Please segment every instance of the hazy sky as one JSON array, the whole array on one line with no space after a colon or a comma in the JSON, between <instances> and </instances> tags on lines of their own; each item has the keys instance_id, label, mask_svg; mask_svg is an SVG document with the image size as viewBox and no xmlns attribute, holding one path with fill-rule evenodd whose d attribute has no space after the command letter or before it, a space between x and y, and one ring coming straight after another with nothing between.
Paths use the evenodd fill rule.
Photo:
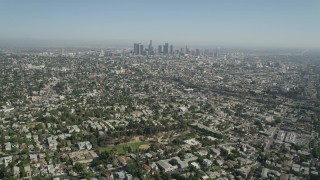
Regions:
<instances>
[{"instance_id":1,"label":"hazy sky","mask_svg":"<svg viewBox=\"0 0 320 180\"><path fill-rule=\"evenodd\" d=\"M221 0L217 1L212 0L97 0L0 0L0 38L29 38L53 40L82 41L102 41L130 43L136 41L147 43L150 39L160 43L166 42L180 44L227 45L298 47L320 47L320 0Z\"/></svg>"}]
</instances>

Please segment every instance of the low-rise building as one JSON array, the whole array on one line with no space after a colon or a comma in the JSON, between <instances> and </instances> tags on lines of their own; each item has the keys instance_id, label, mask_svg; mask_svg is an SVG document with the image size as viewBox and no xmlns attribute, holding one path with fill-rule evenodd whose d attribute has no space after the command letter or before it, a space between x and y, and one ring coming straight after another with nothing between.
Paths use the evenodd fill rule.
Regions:
<instances>
[{"instance_id":1,"label":"low-rise building","mask_svg":"<svg viewBox=\"0 0 320 180\"><path fill-rule=\"evenodd\" d=\"M177 167L179 166L173 166L165 160L161 160L156 163L158 164L160 169L161 169L165 172L173 171L179 168Z\"/></svg>"},{"instance_id":2,"label":"low-rise building","mask_svg":"<svg viewBox=\"0 0 320 180\"><path fill-rule=\"evenodd\" d=\"M69 157L70 159L73 163L74 164L78 162L78 163L82 163L84 164L89 163L93 161L93 159L98 158L98 155L93 151L92 150L90 151L84 150L86 151L78 151L70 153L69 152Z\"/></svg>"}]
</instances>

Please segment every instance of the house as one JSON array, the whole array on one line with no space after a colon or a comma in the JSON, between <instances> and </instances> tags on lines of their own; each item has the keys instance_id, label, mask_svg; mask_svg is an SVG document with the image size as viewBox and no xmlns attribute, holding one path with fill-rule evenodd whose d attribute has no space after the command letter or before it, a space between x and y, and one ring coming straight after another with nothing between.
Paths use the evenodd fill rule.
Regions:
<instances>
[{"instance_id":1,"label":"house","mask_svg":"<svg viewBox=\"0 0 320 180\"><path fill-rule=\"evenodd\" d=\"M38 162L37 154L31 154L29 155L30 159L30 163L34 163Z\"/></svg>"},{"instance_id":2,"label":"house","mask_svg":"<svg viewBox=\"0 0 320 180\"><path fill-rule=\"evenodd\" d=\"M201 143L198 141L194 139L196 138L192 138L192 139L185 140L184 142L190 146L201 146Z\"/></svg>"},{"instance_id":3,"label":"house","mask_svg":"<svg viewBox=\"0 0 320 180\"><path fill-rule=\"evenodd\" d=\"M300 172L300 170L301 166L298 164L293 164L292 166L292 170L296 172Z\"/></svg>"},{"instance_id":4,"label":"house","mask_svg":"<svg viewBox=\"0 0 320 180\"><path fill-rule=\"evenodd\" d=\"M54 136L51 136L47 138L47 142L48 142L49 149L54 150L58 149L57 148L58 143L56 139L58 139Z\"/></svg>"},{"instance_id":5,"label":"house","mask_svg":"<svg viewBox=\"0 0 320 180\"><path fill-rule=\"evenodd\" d=\"M305 175L309 175L310 172L310 168L308 167L301 167L301 172Z\"/></svg>"},{"instance_id":6,"label":"house","mask_svg":"<svg viewBox=\"0 0 320 180\"><path fill-rule=\"evenodd\" d=\"M126 175L124 171L119 171L121 172L117 172L115 173L117 178L120 180L125 180Z\"/></svg>"},{"instance_id":7,"label":"house","mask_svg":"<svg viewBox=\"0 0 320 180\"><path fill-rule=\"evenodd\" d=\"M285 137L285 132L283 131L278 131L276 138L277 141L282 142L283 142L283 141Z\"/></svg>"},{"instance_id":8,"label":"house","mask_svg":"<svg viewBox=\"0 0 320 180\"><path fill-rule=\"evenodd\" d=\"M27 133L29 134L26 134L26 138L29 139L33 138L32 137L31 133Z\"/></svg>"},{"instance_id":9,"label":"house","mask_svg":"<svg viewBox=\"0 0 320 180\"><path fill-rule=\"evenodd\" d=\"M5 156L7 157L3 157L3 160L5 167L9 165L13 160L13 157L11 156Z\"/></svg>"},{"instance_id":10,"label":"house","mask_svg":"<svg viewBox=\"0 0 320 180\"><path fill-rule=\"evenodd\" d=\"M248 175L251 169L252 168L248 166L246 167L241 167L241 168L236 170L242 177L247 178Z\"/></svg>"},{"instance_id":11,"label":"house","mask_svg":"<svg viewBox=\"0 0 320 180\"><path fill-rule=\"evenodd\" d=\"M98 158L98 155L93 151L92 150L90 151L84 150L86 151L77 151L69 153L69 157L70 159L73 163L74 165L77 161L78 163L82 163L84 164L89 163L93 161L93 159Z\"/></svg>"},{"instance_id":12,"label":"house","mask_svg":"<svg viewBox=\"0 0 320 180\"><path fill-rule=\"evenodd\" d=\"M78 149L81 150L86 150L84 149L91 150L92 148L92 146L90 142L88 141L84 141L86 142L80 142L76 145L78 145Z\"/></svg>"},{"instance_id":13,"label":"house","mask_svg":"<svg viewBox=\"0 0 320 180\"><path fill-rule=\"evenodd\" d=\"M18 166L14 166L13 169L13 176L17 178L20 178L20 168Z\"/></svg>"},{"instance_id":14,"label":"house","mask_svg":"<svg viewBox=\"0 0 320 180\"><path fill-rule=\"evenodd\" d=\"M187 160L183 161L180 161L182 160L178 157L174 157L171 159L176 159L179 165L179 168L182 169L186 169L188 166L188 161Z\"/></svg>"},{"instance_id":15,"label":"house","mask_svg":"<svg viewBox=\"0 0 320 180\"><path fill-rule=\"evenodd\" d=\"M211 148L210 149L215 157L220 156L221 151L219 151L221 150L213 147Z\"/></svg>"},{"instance_id":16,"label":"house","mask_svg":"<svg viewBox=\"0 0 320 180\"><path fill-rule=\"evenodd\" d=\"M216 160L216 164L220 166L222 166L224 162L221 160Z\"/></svg>"},{"instance_id":17,"label":"house","mask_svg":"<svg viewBox=\"0 0 320 180\"><path fill-rule=\"evenodd\" d=\"M206 138L212 141L215 141L217 138L211 136L207 136Z\"/></svg>"},{"instance_id":18,"label":"house","mask_svg":"<svg viewBox=\"0 0 320 180\"><path fill-rule=\"evenodd\" d=\"M188 108L184 106L180 106L182 107L179 107L179 111L181 112L185 112L188 111Z\"/></svg>"},{"instance_id":19,"label":"house","mask_svg":"<svg viewBox=\"0 0 320 180\"><path fill-rule=\"evenodd\" d=\"M78 132L76 133L80 132L80 130L78 126L77 125L73 125L71 126L67 126L67 128L69 132L69 133L76 132Z\"/></svg>"},{"instance_id":20,"label":"house","mask_svg":"<svg viewBox=\"0 0 320 180\"><path fill-rule=\"evenodd\" d=\"M31 165L26 165L28 166L24 166L24 170L26 174L26 176L27 178L31 177L32 173L30 166Z\"/></svg>"},{"instance_id":21,"label":"house","mask_svg":"<svg viewBox=\"0 0 320 180\"><path fill-rule=\"evenodd\" d=\"M200 165L196 162L192 162L190 165L197 169L200 169Z\"/></svg>"},{"instance_id":22,"label":"house","mask_svg":"<svg viewBox=\"0 0 320 180\"><path fill-rule=\"evenodd\" d=\"M208 171L207 173L210 178L215 179L216 179L222 175L218 172L217 171L215 172Z\"/></svg>"},{"instance_id":23,"label":"house","mask_svg":"<svg viewBox=\"0 0 320 180\"><path fill-rule=\"evenodd\" d=\"M281 180L289 180L289 174L281 174L280 179Z\"/></svg>"},{"instance_id":24,"label":"house","mask_svg":"<svg viewBox=\"0 0 320 180\"><path fill-rule=\"evenodd\" d=\"M218 114L218 116L223 118L227 116L227 114L220 110L221 111L217 111L216 114L217 116Z\"/></svg>"},{"instance_id":25,"label":"house","mask_svg":"<svg viewBox=\"0 0 320 180\"><path fill-rule=\"evenodd\" d=\"M163 155L164 154L164 150L160 149L158 149L157 152L159 155Z\"/></svg>"},{"instance_id":26,"label":"house","mask_svg":"<svg viewBox=\"0 0 320 180\"><path fill-rule=\"evenodd\" d=\"M33 151L34 150L34 146L35 145L31 144L28 146L29 150Z\"/></svg>"},{"instance_id":27,"label":"house","mask_svg":"<svg viewBox=\"0 0 320 180\"><path fill-rule=\"evenodd\" d=\"M7 151L11 151L12 150L12 146L10 142L8 142L4 144L6 152Z\"/></svg>"},{"instance_id":28,"label":"house","mask_svg":"<svg viewBox=\"0 0 320 180\"><path fill-rule=\"evenodd\" d=\"M165 160L161 160L157 162L157 163L161 169L165 172L173 171L179 168L177 167L179 166L173 166Z\"/></svg>"},{"instance_id":29,"label":"house","mask_svg":"<svg viewBox=\"0 0 320 180\"><path fill-rule=\"evenodd\" d=\"M51 164L47 166L47 170L49 174L54 174L55 170L54 165Z\"/></svg>"},{"instance_id":30,"label":"house","mask_svg":"<svg viewBox=\"0 0 320 180\"><path fill-rule=\"evenodd\" d=\"M152 157L152 154L148 153L145 153L145 157L149 159L153 158Z\"/></svg>"},{"instance_id":31,"label":"house","mask_svg":"<svg viewBox=\"0 0 320 180\"><path fill-rule=\"evenodd\" d=\"M244 158L240 157L236 160L238 160L238 162L241 166L246 165L252 164L254 162L249 159Z\"/></svg>"},{"instance_id":32,"label":"house","mask_svg":"<svg viewBox=\"0 0 320 180\"><path fill-rule=\"evenodd\" d=\"M130 174L126 174L127 178L127 180L133 180L133 176Z\"/></svg>"},{"instance_id":33,"label":"house","mask_svg":"<svg viewBox=\"0 0 320 180\"><path fill-rule=\"evenodd\" d=\"M230 160L225 161L224 163L227 167L231 169L235 167L238 163L234 161Z\"/></svg>"},{"instance_id":34,"label":"house","mask_svg":"<svg viewBox=\"0 0 320 180\"><path fill-rule=\"evenodd\" d=\"M203 163L206 167L210 167L213 163L212 161L208 159L204 159L203 162Z\"/></svg>"},{"instance_id":35,"label":"house","mask_svg":"<svg viewBox=\"0 0 320 180\"><path fill-rule=\"evenodd\" d=\"M39 136L37 135L33 135L33 139L35 142L39 141Z\"/></svg>"},{"instance_id":36,"label":"house","mask_svg":"<svg viewBox=\"0 0 320 180\"><path fill-rule=\"evenodd\" d=\"M151 166L150 164L151 169L155 170L156 171L160 170L159 169L156 163L154 162L152 162Z\"/></svg>"},{"instance_id":37,"label":"house","mask_svg":"<svg viewBox=\"0 0 320 180\"><path fill-rule=\"evenodd\" d=\"M208 155L208 151L206 150L200 150L196 152L201 156L207 156Z\"/></svg>"},{"instance_id":38,"label":"house","mask_svg":"<svg viewBox=\"0 0 320 180\"><path fill-rule=\"evenodd\" d=\"M40 153L39 155L39 159L45 159L46 156L45 153Z\"/></svg>"},{"instance_id":39,"label":"house","mask_svg":"<svg viewBox=\"0 0 320 180\"><path fill-rule=\"evenodd\" d=\"M39 143L37 143L36 146L36 148L40 149L38 150L43 150L44 148L44 146Z\"/></svg>"},{"instance_id":40,"label":"house","mask_svg":"<svg viewBox=\"0 0 320 180\"><path fill-rule=\"evenodd\" d=\"M263 168L261 174L261 176L262 180L266 179L270 176L268 175L275 176L277 178L279 178L281 174L277 171L276 170L272 170L267 168Z\"/></svg>"},{"instance_id":41,"label":"house","mask_svg":"<svg viewBox=\"0 0 320 180\"><path fill-rule=\"evenodd\" d=\"M268 169L267 168L263 168L261 174L261 176L262 180L269 178L268 177Z\"/></svg>"},{"instance_id":42,"label":"house","mask_svg":"<svg viewBox=\"0 0 320 180\"><path fill-rule=\"evenodd\" d=\"M127 165L127 161L126 157L122 156L119 156L118 158L117 156L117 160L121 163L119 164L126 165Z\"/></svg>"},{"instance_id":43,"label":"house","mask_svg":"<svg viewBox=\"0 0 320 180\"><path fill-rule=\"evenodd\" d=\"M12 144L12 148L16 148L19 149L20 148L19 144Z\"/></svg>"},{"instance_id":44,"label":"house","mask_svg":"<svg viewBox=\"0 0 320 180\"><path fill-rule=\"evenodd\" d=\"M292 132L288 132L286 135L285 142L290 143L295 143L296 135L296 134Z\"/></svg>"},{"instance_id":45,"label":"house","mask_svg":"<svg viewBox=\"0 0 320 180\"><path fill-rule=\"evenodd\" d=\"M227 153L228 154L230 154L234 149L235 151L235 148L231 146L221 146L221 149Z\"/></svg>"},{"instance_id":46,"label":"house","mask_svg":"<svg viewBox=\"0 0 320 180\"><path fill-rule=\"evenodd\" d=\"M130 114L134 117L140 117L144 114L140 111L134 111Z\"/></svg>"},{"instance_id":47,"label":"house","mask_svg":"<svg viewBox=\"0 0 320 180\"><path fill-rule=\"evenodd\" d=\"M198 159L198 157L191 153L186 153L184 156L185 161L189 161L187 162L191 161L194 161Z\"/></svg>"}]
</instances>

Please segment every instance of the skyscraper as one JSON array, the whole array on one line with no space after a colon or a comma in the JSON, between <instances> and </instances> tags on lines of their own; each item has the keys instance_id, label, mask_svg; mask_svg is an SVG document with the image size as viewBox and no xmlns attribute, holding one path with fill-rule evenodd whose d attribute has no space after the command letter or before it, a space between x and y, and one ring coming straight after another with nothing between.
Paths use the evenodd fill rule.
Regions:
<instances>
[{"instance_id":1,"label":"skyscraper","mask_svg":"<svg viewBox=\"0 0 320 180\"><path fill-rule=\"evenodd\" d=\"M141 43L140 45L139 52L140 55L143 55L144 53L144 47Z\"/></svg>"},{"instance_id":2,"label":"skyscraper","mask_svg":"<svg viewBox=\"0 0 320 180\"><path fill-rule=\"evenodd\" d=\"M99 57L103 57L104 56L104 52L101 48L101 51L99 55Z\"/></svg>"},{"instance_id":3,"label":"skyscraper","mask_svg":"<svg viewBox=\"0 0 320 180\"><path fill-rule=\"evenodd\" d=\"M170 55L173 55L173 45L170 45Z\"/></svg>"},{"instance_id":4,"label":"skyscraper","mask_svg":"<svg viewBox=\"0 0 320 180\"><path fill-rule=\"evenodd\" d=\"M134 43L134 55L139 55L140 51L139 48L140 48L140 44L138 43Z\"/></svg>"},{"instance_id":5,"label":"skyscraper","mask_svg":"<svg viewBox=\"0 0 320 180\"><path fill-rule=\"evenodd\" d=\"M185 50L185 54L189 54L189 50L186 44Z\"/></svg>"},{"instance_id":6,"label":"skyscraper","mask_svg":"<svg viewBox=\"0 0 320 180\"><path fill-rule=\"evenodd\" d=\"M162 46L160 44L158 47L158 54L160 55L162 52Z\"/></svg>"},{"instance_id":7,"label":"skyscraper","mask_svg":"<svg viewBox=\"0 0 320 180\"><path fill-rule=\"evenodd\" d=\"M196 49L195 55L198 56L200 56L200 50L198 49Z\"/></svg>"},{"instance_id":8,"label":"skyscraper","mask_svg":"<svg viewBox=\"0 0 320 180\"><path fill-rule=\"evenodd\" d=\"M169 53L169 44L167 43L165 43L164 47L163 54L168 55Z\"/></svg>"},{"instance_id":9,"label":"skyscraper","mask_svg":"<svg viewBox=\"0 0 320 180\"><path fill-rule=\"evenodd\" d=\"M149 55L153 55L154 53L153 52L152 41L151 39L149 45L148 49L148 53Z\"/></svg>"}]
</instances>

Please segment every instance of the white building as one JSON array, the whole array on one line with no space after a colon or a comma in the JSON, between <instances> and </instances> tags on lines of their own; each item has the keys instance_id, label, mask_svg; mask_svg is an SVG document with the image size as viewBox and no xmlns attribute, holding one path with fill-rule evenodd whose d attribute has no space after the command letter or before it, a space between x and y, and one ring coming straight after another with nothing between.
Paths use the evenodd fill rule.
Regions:
<instances>
[{"instance_id":1,"label":"white building","mask_svg":"<svg viewBox=\"0 0 320 180\"><path fill-rule=\"evenodd\" d=\"M79 150L86 150L84 149L91 150L92 148L92 144L88 141L84 141L86 142L79 142L77 145Z\"/></svg>"},{"instance_id":2,"label":"white building","mask_svg":"<svg viewBox=\"0 0 320 180\"><path fill-rule=\"evenodd\" d=\"M285 140L286 143L295 143L296 135L295 133L291 132L287 132Z\"/></svg>"}]
</instances>

